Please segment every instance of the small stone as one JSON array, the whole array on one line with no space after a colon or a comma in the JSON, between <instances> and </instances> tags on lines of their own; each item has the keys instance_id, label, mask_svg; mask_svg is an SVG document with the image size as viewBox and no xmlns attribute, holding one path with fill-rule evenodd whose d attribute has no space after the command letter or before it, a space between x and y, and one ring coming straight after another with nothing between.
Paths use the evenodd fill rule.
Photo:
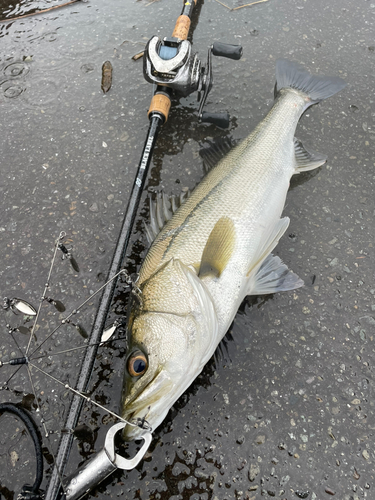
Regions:
<instances>
[{"instance_id":1,"label":"small stone","mask_svg":"<svg viewBox=\"0 0 375 500\"><path fill-rule=\"evenodd\" d=\"M16 451L11 451L10 454L10 460L13 467L17 464L16 463L19 459L19 457Z\"/></svg>"},{"instance_id":2,"label":"small stone","mask_svg":"<svg viewBox=\"0 0 375 500\"><path fill-rule=\"evenodd\" d=\"M256 444L261 445L262 443L263 445L266 439L266 436L264 435L260 435L258 436L257 436L255 440Z\"/></svg>"},{"instance_id":3,"label":"small stone","mask_svg":"<svg viewBox=\"0 0 375 500\"><path fill-rule=\"evenodd\" d=\"M370 456L367 450L363 450L362 455L365 460L369 460Z\"/></svg>"},{"instance_id":4,"label":"small stone","mask_svg":"<svg viewBox=\"0 0 375 500\"><path fill-rule=\"evenodd\" d=\"M368 315L360 317L360 320L362 320L368 324L372 326L375 326L375 319L371 316Z\"/></svg>"},{"instance_id":5,"label":"small stone","mask_svg":"<svg viewBox=\"0 0 375 500\"><path fill-rule=\"evenodd\" d=\"M89 208L89 210L93 212L97 212L99 211L98 206L98 205L95 201Z\"/></svg>"},{"instance_id":6,"label":"small stone","mask_svg":"<svg viewBox=\"0 0 375 500\"><path fill-rule=\"evenodd\" d=\"M325 490L326 493L332 496L333 496L337 493L331 489L332 488L326 487Z\"/></svg>"},{"instance_id":7,"label":"small stone","mask_svg":"<svg viewBox=\"0 0 375 500\"><path fill-rule=\"evenodd\" d=\"M287 484L290 479L290 476L289 475L285 475L287 476L283 476L280 480L280 483L279 483L281 487L283 487Z\"/></svg>"},{"instance_id":8,"label":"small stone","mask_svg":"<svg viewBox=\"0 0 375 500\"><path fill-rule=\"evenodd\" d=\"M258 464L251 464L250 467L248 474L248 475L250 482L253 482L257 476L260 472L260 469Z\"/></svg>"},{"instance_id":9,"label":"small stone","mask_svg":"<svg viewBox=\"0 0 375 500\"><path fill-rule=\"evenodd\" d=\"M298 498L305 499L309 496L309 491L305 491L295 490L295 493Z\"/></svg>"},{"instance_id":10,"label":"small stone","mask_svg":"<svg viewBox=\"0 0 375 500\"><path fill-rule=\"evenodd\" d=\"M90 73L90 72L94 71L95 67L94 64L88 63L84 64L81 67L82 72L86 73Z\"/></svg>"}]
</instances>

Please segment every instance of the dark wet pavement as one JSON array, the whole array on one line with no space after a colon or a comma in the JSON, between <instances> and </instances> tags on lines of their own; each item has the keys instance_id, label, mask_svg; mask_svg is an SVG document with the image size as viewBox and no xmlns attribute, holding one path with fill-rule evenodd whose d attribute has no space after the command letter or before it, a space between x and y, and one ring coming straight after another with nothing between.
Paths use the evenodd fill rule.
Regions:
<instances>
[{"instance_id":1,"label":"dark wet pavement","mask_svg":"<svg viewBox=\"0 0 375 500\"><path fill-rule=\"evenodd\" d=\"M374 124L375 4L370 1L274 0L231 12L217 1L205 1L194 34L194 48L205 61L208 45L216 40L243 44L244 54L239 62L214 58L215 84L206 106L207 111L229 111L232 117L229 132L197 123L195 95L176 103L158 141L147 190L179 193L182 187L193 188L205 172L198 154L201 142L210 137L245 137L266 113L272 103L275 61L282 56L301 63L313 73L342 76L349 86L338 95L306 111L298 129L298 137L309 147L329 156L328 165L293 179L284 212L292 221L276 252L305 282L305 287L294 292L248 299L242 305L221 354L211 361L157 431L151 448L143 463L130 473L117 472L90 496L135 499L251 499L266 498L319 500L333 497L344 500L372 498L375 482L373 371L375 362L374 203ZM50 292L71 310L104 282L148 125L146 114L153 88L142 79L142 62L130 59L152 35L169 36L181 5L171 0L157 2L100 0L76 4L50 13L0 24L0 141L1 147L0 284L3 296L23 298L36 305L46 279L55 238L64 230L82 271L77 276L67 262L58 261ZM22 426L9 416L3 418L0 446L1 491L7 499L17 495L21 486L34 480L33 448ZM118 411L124 346L120 339L100 351L92 382L96 401ZM35 385L54 451L70 400L68 391L35 371ZM68 472L101 447L113 419L97 409L86 407L81 418L94 432L74 441ZM0 394L0 401L22 402L40 420L25 369L20 371ZM76 351L60 356L41 359L38 366L73 385L78 372ZM19 354L4 324L19 325L24 318L3 312L0 361ZM83 344L74 327L68 326L64 332L57 332L47 346L48 353ZM147 213L145 202L132 239L136 242L130 254L130 271L135 271L145 251L141 218ZM109 59L114 67L112 90L104 96L100 88L102 63ZM44 338L59 314L45 303L38 340ZM81 312L80 321L89 329L95 310L95 300ZM24 14L33 6L46 9L53 3L45 1L17 6L14 15ZM120 292L109 322L126 309ZM15 369L3 366L0 377L3 383ZM3 16L9 16L9 2L0 2ZM45 450L46 467L49 474L52 456ZM25 344L27 339L17 332L18 343ZM240 6L233 0L225 1L230 6Z\"/></svg>"}]
</instances>

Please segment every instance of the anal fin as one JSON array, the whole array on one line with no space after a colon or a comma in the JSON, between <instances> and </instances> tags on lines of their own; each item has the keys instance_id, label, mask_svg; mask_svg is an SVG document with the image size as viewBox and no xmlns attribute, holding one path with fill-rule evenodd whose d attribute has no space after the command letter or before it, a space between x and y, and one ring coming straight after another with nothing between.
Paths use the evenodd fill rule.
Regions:
<instances>
[{"instance_id":1,"label":"anal fin","mask_svg":"<svg viewBox=\"0 0 375 500\"><path fill-rule=\"evenodd\" d=\"M248 293L252 295L258 295L269 294L284 291L292 290L303 286L304 282L283 263L279 257L270 254L265 260L259 269L255 277L252 288Z\"/></svg>"},{"instance_id":2,"label":"anal fin","mask_svg":"<svg viewBox=\"0 0 375 500\"><path fill-rule=\"evenodd\" d=\"M319 153L307 150L303 145L301 141L294 137L294 142L296 165L296 173L300 173L304 171L312 170L322 165L327 161L327 157Z\"/></svg>"},{"instance_id":3,"label":"anal fin","mask_svg":"<svg viewBox=\"0 0 375 500\"><path fill-rule=\"evenodd\" d=\"M221 217L215 225L211 232L203 251L199 273L200 278L207 276L219 277L225 268L233 252L235 244L235 229L233 221L227 217Z\"/></svg>"}]
</instances>

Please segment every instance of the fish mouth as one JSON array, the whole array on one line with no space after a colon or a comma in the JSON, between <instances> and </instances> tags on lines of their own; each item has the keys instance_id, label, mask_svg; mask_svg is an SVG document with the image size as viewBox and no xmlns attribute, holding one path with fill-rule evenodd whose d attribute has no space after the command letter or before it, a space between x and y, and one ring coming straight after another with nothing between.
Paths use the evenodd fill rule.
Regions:
<instances>
[{"instance_id":1,"label":"fish mouth","mask_svg":"<svg viewBox=\"0 0 375 500\"><path fill-rule=\"evenodd\" d=\"M123 436L125 440L138 439L146 430L151 431L155 429L164 419L175 399L173 388L173 382L162 372L158 372L150 381L139 393L132 396L125 404L121 416L132 425L126 425L123 431Z\"/></svg>"},{"instance_id":2,"label":"fish mouth","mask_svg":"<svg viewBox=\"0 0 375 500\"><path fill-rule=\"evenodd\" d=\"M144 431L148 431L150 432L152 431L152 427L148 421L147 422L147 417L150 412L151 408L149 405L146 412L143 417L137 416L136 418L136 411L134 411L129 414L128 414L126 418L124 418L131 426L132 427L136 426L137 427Z\"/></svg>"},{"instance_id":3,"label":"fish mouth","mask_svg":"<svg viewBox=\"0 0 375 500\"><path fill-rule=\"evenodd\" d=\"M141 391L134 393L131 397L131 394L125 401L125 410L126 408L127 407L131 407L135 401L141 399L141 401L144 394L150 387L154 382L159 375L161 370L157 370L153 377L152 377L142 389ZM134 410L133 412L134 414L138 407L139 406L143 403L135 403L134 406Z\"/></svg>"},{"instance_id":4,"label":"fish mouth","mask_svg":"<svg viewBox=\"0 0 375 500\"><path fill-rule=\"evenodd\" d=\"M152 432L153 429L150 423L148 422L147 417L150 412L151 408L147 407L146 412L138 411L133 411L127 414L125 414L123 418L127 421L127 425L124 428L122 432L122 436L125 441L128 441L140 439L145 432Z\"/></svg>"}]
</instances>

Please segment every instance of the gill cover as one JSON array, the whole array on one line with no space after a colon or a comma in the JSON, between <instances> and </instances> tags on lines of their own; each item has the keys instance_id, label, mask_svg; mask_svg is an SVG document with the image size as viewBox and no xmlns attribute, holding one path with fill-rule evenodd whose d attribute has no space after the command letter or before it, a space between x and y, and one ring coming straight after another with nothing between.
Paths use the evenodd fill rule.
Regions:
<instances>
[{"instance_id":1,"label":"gill cover","mask_svg":"<svg viewBox=\"0 0 375 500\"><path fill-rule=\"evenodd\" d=\"M210 294L194 270L186 266L177 259L172 259L159 270L142 285L142 305L135 305L131 316L129 346L130 353L127 360L127 368L125 372L123 391L122 417L133 422L145 420L154 429L160 424L173 404L198 375L216 347L218 327L216 313ZM143 430L126 426L124 439L134 439L141 434Z\"/></svg>"}]
</instances>

